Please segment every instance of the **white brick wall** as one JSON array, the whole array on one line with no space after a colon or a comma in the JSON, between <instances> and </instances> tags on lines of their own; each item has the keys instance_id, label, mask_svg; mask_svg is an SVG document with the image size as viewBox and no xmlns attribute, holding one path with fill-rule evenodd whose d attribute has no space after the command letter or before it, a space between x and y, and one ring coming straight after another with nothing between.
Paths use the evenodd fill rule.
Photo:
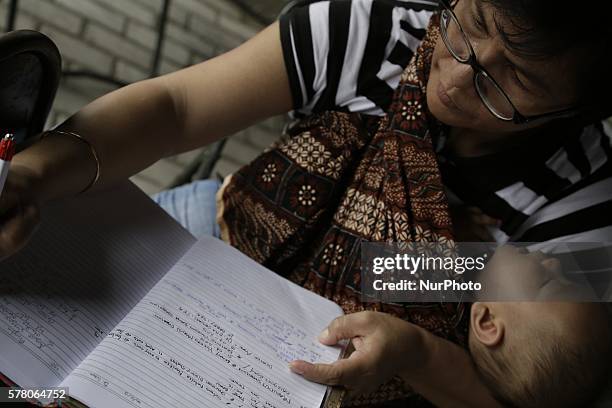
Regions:
<instances>
[{"instance_id":1,"label":"white brick wall","mask_svg":"<svg viewBox=\"0 0 612 408\"><path fill-rule=\"evenodd\" d=\"M124 82L134 82L147 78L150 72L157 40L157 24L164 0L20 0L16 28L38 30L49 36L58 46L62 54L64 69L84 69L112 77ZM227 0L171 0L159 72L163 74L203 61L237 46L264 28ZM276 118L239 133L227 146L220 164L214 171L223 176L249 161L261 150L279 136L283 123L283 118ZM63 80L48 122L49 126L60 123L87 103L115 88L111 85L88 79L69 78ZM167 186L199 152L190 152L174 158L164 159L133 179L148 193L157 192ZM4 29L9 0L0 0L0 29ZM260 144L254 144L249 141L249 134L257 134Z\"/></svg>"}]
</instances>

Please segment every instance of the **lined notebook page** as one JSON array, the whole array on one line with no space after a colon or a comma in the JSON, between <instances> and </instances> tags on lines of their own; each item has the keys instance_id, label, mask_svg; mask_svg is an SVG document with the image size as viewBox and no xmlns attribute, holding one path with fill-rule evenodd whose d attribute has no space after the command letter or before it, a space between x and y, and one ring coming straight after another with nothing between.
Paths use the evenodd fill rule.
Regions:
<instances>
[{"instance_id":1,"label":"lined notebook page","mask_svg":"<svg viewBox=\"0 0 612 408\"><path fill-rule=\"evenodd\" d=\"M187 250L196 240L133 184L128 181L115 189L56 203L47 208L43 208L42 223L26 249L0 264L0 371L22 386L52 386L60 383L142 298Z\"/></svg>"},{"instance_id":2,"label":"lined notebook page","mask_svg":"<svg viewBox=\"0 0 612 408\"><path fill-rule=\"evenodd\" d=\"M340 348L322 346L316 338L329 322L343 313L339 306L288 281L261 266L234 248L215 238L202 238L74 371L62 385L69 387L71 395L92 407L190 407L319 408L325 392L325 387L305 380L289 371L288 362L295 359L311 361L330 362L338 360Z\"/></svg>"}]
</instances>

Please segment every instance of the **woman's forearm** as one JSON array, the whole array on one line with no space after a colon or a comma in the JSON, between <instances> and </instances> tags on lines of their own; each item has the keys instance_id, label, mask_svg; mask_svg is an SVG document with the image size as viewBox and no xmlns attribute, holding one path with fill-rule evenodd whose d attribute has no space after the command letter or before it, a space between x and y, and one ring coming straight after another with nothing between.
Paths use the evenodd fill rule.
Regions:
<instances>
[{"instance_id":1,"label":"woman's forearm","mask_svg":"<svg viewBox=\"0 0 612 408\"><path fill-rule=\"evenodd\" d=\"M164 157L198 148L245 128L263 119L289 111L293 104L280 41L279 24L275 22L238 48L199 64L156 78L132 84L101 97L85 107L62 124L58 129L78 133L92 143L99 155L102 175L92 190L102 189L133 175ZM79 193L92 181L96 173L96 164L86 143L71 136L52 134L22 151L14 157L14 163L29 167L39 181L34 189L38 199L42 202Z\"/></svg>"},{"instance_id":2,"label":"woman's forearm","mask_svg":"<svg viewBox=\"0 0 612 408\"><path fill-rule=\"evenodd\" d=\"M424 363L417 368L409 366L401 375L405 383L409 384L416 392L437 406L457 408L486 408L501 407L493 397L487 388L478 377L476 369L468 352L455 344L432 334L422 329L425 333L425 337L422 350L425 354Z\"/></svg>"},{"instance_id":3,"label":"woman's forearm","mask_svg":"<svg viewBox=\"0 0 612 408\"><path fill-rule=\"evenodd\" d=\"M82 109L57 128L58 129L77 133L90 141L96 150L101 164L100 178L92 190L101 189L133 175L161 158L174 153L175 141L180 130L172 99L164 87L161 79L154 79L133 84L100 97ZM36 173L41 181L36 187L36 195L42 203L56 198L78 194L94 179L96 172L96 163L87 144L74 137L58 134L51 134L17 154L13 160L14 165L24 164Z\"/></svg>"}]
</instances>

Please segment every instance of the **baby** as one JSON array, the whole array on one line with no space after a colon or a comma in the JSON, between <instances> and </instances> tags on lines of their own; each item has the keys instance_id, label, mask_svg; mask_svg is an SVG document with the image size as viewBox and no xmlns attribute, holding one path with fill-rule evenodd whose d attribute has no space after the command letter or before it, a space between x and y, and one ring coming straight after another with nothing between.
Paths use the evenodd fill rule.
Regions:
<instances>
[{"instance_id":1,"label":"baby","mask_svg":"<svg viewBox=\"0 0 612 408\"><path fill-rule=\"evenodd\" d=\"M355 352L345 361L319 366L301 361L290 362L290 370L310 380L327 384L342 384L355 395L366 394L356 402L373 401L388 398L385 388L394 387L388 384L373 392L377 384L384 383L391 373L398 376L416 392L437 405L448 407L484 407L501 406L525 408L568 407L584 407L598 397L607 377L612 347L612 332L605 304L584 302L586 297L577 291L583 289L564 278L559 261L537 252L531 253L509 246L498 249L478 278L484 291L471 306L469 317L469 352L427 330L427 319L415 320L409 323L386 313L362 312L347 315L335 320L319 339L325 345L336 345L340 339L351 338ZM579 299L583 302L571 302L567 299Z\"/></svg>"},{"instance_id":2,"label":"baby","mask_svg":"<svg viewBox=\"0 0 612 408\"><path fill-rule=\"evenodd\" d=\"M507 246L499 248L487 266L481 277L483 288L503 287L505 298L532 299L544 300L539 302L477 302L472 305L470 315L469 349L480 377L502 405L513 407L584 407L598 396L607 379L612 344L609 318L604 304L555 301L577 288L564 278L558 261L539 252L527 253L514 247Z\"/></svg>"}]
</instances>

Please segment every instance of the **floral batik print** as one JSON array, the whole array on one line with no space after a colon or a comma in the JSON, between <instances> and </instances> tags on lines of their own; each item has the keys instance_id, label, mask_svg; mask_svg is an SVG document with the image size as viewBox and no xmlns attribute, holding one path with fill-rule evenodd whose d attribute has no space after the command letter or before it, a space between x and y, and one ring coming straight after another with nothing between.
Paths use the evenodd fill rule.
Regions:
<instances>
[{"instance_id":1,"label":"floral batik print","mask_svg":"<svg viewBox=\"0 0 612 408\"><path fill-rule=\"evenodd\" d=\"M436 249L451 254L454 248L450 216L430 132L434 120L427 111L425 90L433 48L438 36L438 16L434 16L423 41L405 71L386 116L373 118L353 113L330 111L314 114L303 119L289 129L289 139L274 145L252 162L227 178L217 196L219 221L222 239L277 273L308 289L336 302L348 313L369 310L383 311L410 321L461 345L466 346L466 306L461 304L404 304L362 303L360 290L361 262L360 246L362 242L393 242L432 243ZM395 379L374 394L345 402L345 406L381 406L393 400L409 406L417 406L424 401Z\"/></svg>"}]
</instances>

